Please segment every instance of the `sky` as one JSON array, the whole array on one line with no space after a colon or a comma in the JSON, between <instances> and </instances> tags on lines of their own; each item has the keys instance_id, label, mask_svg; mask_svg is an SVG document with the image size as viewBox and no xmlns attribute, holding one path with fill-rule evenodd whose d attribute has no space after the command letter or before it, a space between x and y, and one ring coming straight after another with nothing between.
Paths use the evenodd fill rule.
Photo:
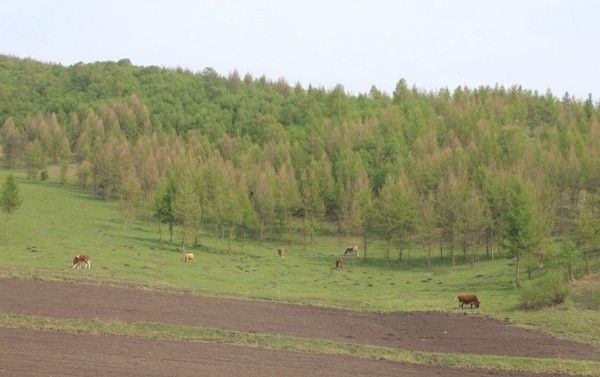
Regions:
<instances>
[{"instance_id":1,"label":"sky","mask_svg":"<svg viewBox=\"0 0 600 377\"><path fill-rule=\"evenodd\" d=\"M600 1L555 0L455 1L442 0L400 1L310 0L298 1L168 0L39 1L25 0L0 0L0 53L67 65L82 62L129 59L136 65L186 68L196 72L210 66L224 76L234 70L276 80L282 77L291 84L321 86L329 88L341 83L351 94L368 92L372 85L391 94L400 77L422 90L435 90L444 87L492 85L519 86L544 93L548 88L560 98L566 91L578 98L586 98L590 92L596 100L600 97Z\"/></svg>"}]
</instances>

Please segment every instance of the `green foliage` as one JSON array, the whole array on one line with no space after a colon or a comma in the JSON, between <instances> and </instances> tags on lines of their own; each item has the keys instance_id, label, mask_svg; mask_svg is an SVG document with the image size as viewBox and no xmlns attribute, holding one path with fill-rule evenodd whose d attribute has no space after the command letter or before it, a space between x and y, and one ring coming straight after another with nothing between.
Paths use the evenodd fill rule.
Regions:
<instances>
[{"instance_id":1,"label":"green foliage","mask_svg":"<svg viewBox=\"0 0 600 377\"><path fill-rule=\"evenodd\" d=\"M191 207L201 208L185 224L197 234L202 223L223 237L226 230L231 239L242 235L265 240L274 237L286 240L300 220L306 244L325 230L324 223L334 222L346 237L377 236L404 243L407 238L431 245L435 237L456 261L454 249L461 246L467 263L479 261L479 245L484 239L488 253L500 242L521 262L533 267L532 251L550 232L564 238L571 237L585 258L598 249L597 215L600 180L600 110L591 100L558 99L549 92L542 95L519 88L483 87L428 92L408 87L406 80L399 80L391 96L373 87L368 94L349 95L340 84L332 89L292 87L284 81L233 74L223 78L210 67L201 72L133 66L125 61L60 66L0 55L0 123L0 143L6 167L26 167L33 179L51 163L69 161L73 154L80 184L106 199L126 197L133 186L126 181L134 171L141 190L140 209L151 209L153 192L184 165L193 166L196 194ZM386 185L388 177L410 188L395 199ZM516 175L527 192L524 197L515 191L511 176ZM184 224L181 220L166 221L171 226ZM581 198L584 191L590 199L584 204Z\"/></svg>"},{"instance_id":2,"label":"green foliage","mask_svg":"<svg viewBox=\"0 0 600 377\"><path fill-rule=\"evenodd\" d=\"M38 178L38 174L46 169L46 157L42 149L40 142L36 140L36 141L28 143L25 149L24 155L25 165L27 169L29 179L35 180ZM41 175L39 179L43 178Z\"/></svg>"},{"instance_id":3,"label":"green foliage","mask_svg":"<svg viewBox=\"0 0 600 377\"><path fill-rule=\"evenodd\" d=\"M520 265L521 259L525 258L534 252L543 239L544 234L535 200L531 189L518 178L512 178L508 185L506 195L506 202L504 206L503 221L503 237L502 244L516 260L516 270L515 281L517 286L520 286Z\"/></svg>"},{"instance_id":4,"label":"green foliage","mask_svg":"<svg viewBox=\"0 0 600 377\"><path fill-rule=\"evenodd\" d=\"M573 280L573 270L580 260L581 255L574 242L568 240L562 242L552 249L549 255L547 256L545 265L550 269L563 273L566 273L569 279Z\"/></svg>"},{"instance_id":5,"label":"green foliage","mask_svg":"<svg viewBox=\"0 0 600 377\"><path fill-rule=\"evenodd\" d=\"M521 307L525 309L539 309L543 307L563 303L569 294L570 292L570 288L562 273L554 271L548 273L538 281L533 282L529 282L523 287L520 298Z\"/></svg>"},{"instance_id":6,"label":"green foliage","mask_svg":"<svg viewBox=\"0 0 600 377\"><path fill-rule=\"evenodd\" d=\"M173 176L171 176L159 186L154 195L153 207L154 215L157 219L160 227L161 224L168 224L171 240L173 236L173 230L176 219L175 208L175 203L177 192L177 184ZM160 235L162 239L162 234L160 234Z\"/></svg>"},{"instance_id":7,"label":"green foliage","mask_svg":"<svg viewBox=\"0 0 600 377\"><path fill-rule=\"evenodd\" d=\"M8 231L9 221L12 215L20 208L23 201L23 197L20 191L19 186L13 174L8 174L4 183L2 187L2 191L0 193L0 208L5 215L5 230L4 234L5 242L8 238Z\"/></svg>"},{"instance_id":8,"label":"green foliage","mask_svg":"<svg viewBox=\"0 0 600 377\"><path fill-rule=\"evenodd\" d=\"M87 160L78 166L76 174L78 180L79 186L83 189L87 188L90 175L91 171L91 164Z\"/></svg>"},{"instance_id":9,"label":"green foliage","mask_svg":"<svg viewBox=\"0 0 600 377\"><path fill-rule=\"evenodd\" d=\"M0 194L0 207L5 214L9 216L19 209L23 201L23 197L20 191L19 186L13 174L9 174L6 178Z\"/></svg>"}]
</instances>

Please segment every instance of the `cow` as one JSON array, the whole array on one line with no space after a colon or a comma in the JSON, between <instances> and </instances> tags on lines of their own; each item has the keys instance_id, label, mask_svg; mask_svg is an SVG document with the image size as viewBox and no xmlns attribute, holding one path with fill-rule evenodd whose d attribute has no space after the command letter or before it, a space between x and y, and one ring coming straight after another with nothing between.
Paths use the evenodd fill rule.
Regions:
<instances>
[{"instance_id":1,"label":"cow","mask_svg":"<svg viewBox=\"0 0 600 377\"><path fill-rule=\"evenodd\" d=\"M476 308L479 308L480 304L480 302L477 297L476 295L470 294L460 294L462 295L458 295L455 299L459 302L459 309L463 309L464 304L470 304L470 306L472 309L474 304Z\"/></svg>"},{"instance_id":2,"label":"cow","mask_svg":"<svg viewBox=\"0 0 600 377\"><path fill-rule=\"evenodd\" d=\"M344 253L344 255L359 256L359 252L358 247L357 245L352 245L347 247Z\"/></svg>"},{"instance_id":3,"label":"cow","mask_svg":"<svg viewBox=\"0 0 600 377\"><path fill-rule=\"evenodd\" d=\"M181 259L184 262L190 262L194 260L194 254L192 253L184 253Z\"/></svg>"},{"instance_id":4,"label":"cow","mask_svg":"<svg viewBox=\"0 0 600 377\"><path fill-rule=\"evenodd\" d=\"M284 258L285 252L286 254L286 249L284 247L280 247L277 249L277 253L279 257Z\"/></svg>"},{"instance_id":5,"label":"cow","mask_svg":"<svg viewBox=\"0 0 600 377\"><path fill-rule=\"evenodd\" d=\"M74 269L76 268L80 268L82 264L85 268L91 268L91 257L88 255L76 255L73 260L73 264L72 268Z\"/></svg>"},{"instance_id":6,"label":"cow","mask_svg":"<svg viewBox=\"0 0 600 377\"><path fill-rule=\"evenodd\" d=\"M336 267L334 268L338 269L342 269L343 267L343 259L339 257L338 257L335 264Z\"/></svg>"}]
</instances>

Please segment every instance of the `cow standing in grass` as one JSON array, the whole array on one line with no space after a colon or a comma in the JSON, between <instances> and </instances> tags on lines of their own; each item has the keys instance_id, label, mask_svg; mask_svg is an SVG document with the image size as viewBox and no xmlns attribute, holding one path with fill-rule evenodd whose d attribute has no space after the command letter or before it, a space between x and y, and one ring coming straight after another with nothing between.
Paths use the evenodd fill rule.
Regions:
<instances>
[{"instance_id":1,"label":"cow standing in grass","mask_svg":"<svg viewBox=\"0 0 600 377\"><path fill-rule=\"evenodd\" d=\"M347 247L344 253L344 255L349 255L353 257L355 257L359 256L359 252L358 247L357 245L352 245Z\"/></svg>"},{"instance_id":2,"label":"cow standing in grass","mask_svg":"<svg viewBox=\"0 0 600 377\"><path fill-rule=\"evenodd\" d=\"M334 268L338 269L342 269L343 267L343 259L340 257L338 257L335 264L336 267Z\"/></svg>"},{"instance_id":3,"label":"cow standing in grass","mask_svg":"<svg viewBox=\"0 0 600 377\"><path fill-rule=\"evenodd\" d=\"M184 262L190 262L194 260L194 254L192 253L184 253L181 259Z\"/></svg>"},{"instance_id":4,"label":"cow standing in grass","mask_svg":"<svg viewBox=\"0 0 600 377\"><path fill-rule=\"evenodd\" d=\"M91 257L88 255L76 255L73 260L73 264L72 268L75 269L75 268L79 268L83 265L84 268L91 268Z\"/></svg>"},{"instance_id":5,"label":"cow standing in grass","mask_svg":"<svg viewBox=\"0 0 600 377\"><path fill-rule=\"evenodd\" d=\"M283 247L279 247L277 251L277 253L280 258L284 258L285 252L286 254L286 249Z\"/></svg>"},{"instance_id":6,"label":"cow standing in grass","mask_svg":"<svg viewBox=\"0 0 600 377\"><path fill-rule=\"evenodd\" d=\"M461 294L456 297L456 299L459 303L459 309L463 309L464 304L469 304L471 309L475 305L476 308L479 308L480 304L480 302L477 297L476 295L470 294Z\"/></svg>"}]
</instances>

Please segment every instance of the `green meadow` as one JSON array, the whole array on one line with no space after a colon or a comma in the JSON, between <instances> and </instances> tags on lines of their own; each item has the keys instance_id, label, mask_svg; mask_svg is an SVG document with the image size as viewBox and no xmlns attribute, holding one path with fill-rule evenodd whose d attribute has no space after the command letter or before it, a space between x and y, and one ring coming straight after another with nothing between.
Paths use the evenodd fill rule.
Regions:
<instances>
[{"instance_id":1,"label":"green meadow","mask_svg":"<svg viewBox=\"0 0 600 377\"><path fill-rule=\"evenodd\" d=\"M460 312L453 298L461 292L476 293L482 302L481 308L464 312L492 316L518 325L544 330L562 337L600 344L600 310L586 305L584 296L588 285L580 283L564 305L537 311L524 311L519 308L519 290L514 286L512 260L501 257L493 261L487 259L482 251L480 261L472 267L464 262L461 250L455 251L458 265L452 266L446 250L442 261L436 248L432 255L432 267L427 267L427 251L416 248L404 253L402 261L398 264L396 252L391 253L391 263L385 259L386 243L369 241L368 258L365 262L362 255L353 262L347 258L344 270L334 270L335 259L350 240L329 236L318 237L305 248L299 234L284 244L288 251L284 259L277 258L276 250L281 241L258 242L251 240L236 239L233 243L232 252L228 252L228 241L217 237L213 232L199 233L199 246L188 249L196 255L193 263L182 263L180 259L179 236L176 231L174 242L168 242L168 234L163 227L163 241L158 240L157 223L139 216L133 229L125 231L117 203L104 201L72 184L64 186L53 180L32 183L26 179L24 173L16 172L24 198L22 206L10 221L8 242L0 242L0 274L4 277L18 277L134 286L143 288L185 291L195 294L263 299L364 310L383 311L434 310ZM71 269L72 257L77 254L92 255L92 269ZM7 172L2 170L0 178L3 182Z\"/></svg>"}]
</instances>

